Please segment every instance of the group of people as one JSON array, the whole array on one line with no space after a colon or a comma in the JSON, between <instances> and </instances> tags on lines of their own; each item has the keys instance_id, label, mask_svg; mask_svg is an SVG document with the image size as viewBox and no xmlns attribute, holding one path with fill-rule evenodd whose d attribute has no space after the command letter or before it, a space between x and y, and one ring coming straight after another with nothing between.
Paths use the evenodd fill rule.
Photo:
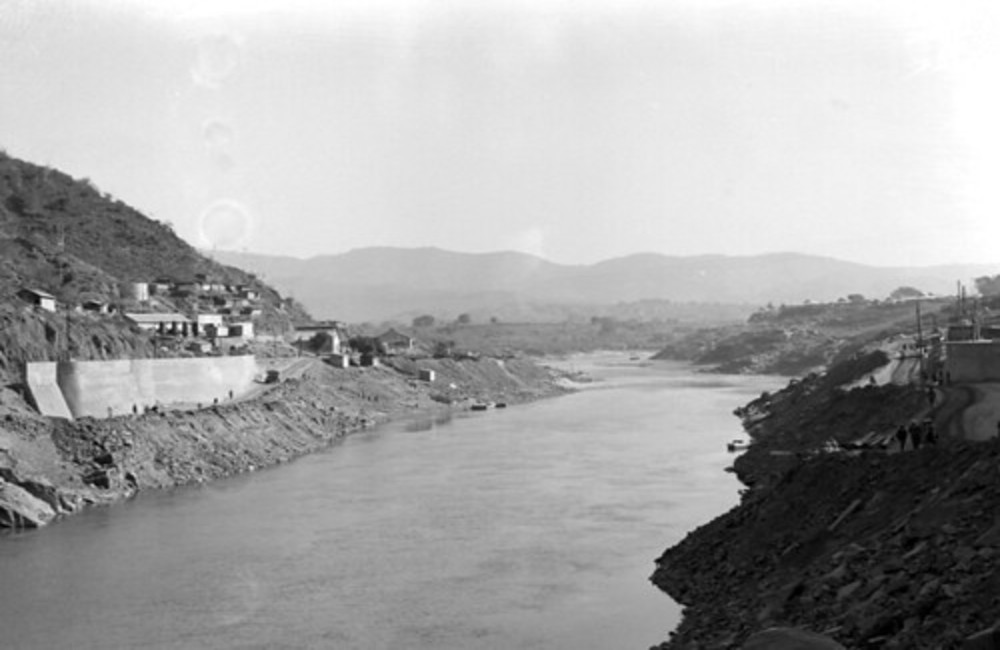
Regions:
<instances>
[{"instance_id":1,"label":"group of people","mask_svg":"<svg viewBox=\"0 0 1000 650\"><path fill-rule=\"evenodd\" d=\"M929 418L924 421L922 425L913 420L908 426L900 424L895 434L899 451L903 451L907 449L907 444L909 441L909 449L919 449L922 445L927 446L937 445L938 437L932 420Z\"/></svg>"}]
</instances>

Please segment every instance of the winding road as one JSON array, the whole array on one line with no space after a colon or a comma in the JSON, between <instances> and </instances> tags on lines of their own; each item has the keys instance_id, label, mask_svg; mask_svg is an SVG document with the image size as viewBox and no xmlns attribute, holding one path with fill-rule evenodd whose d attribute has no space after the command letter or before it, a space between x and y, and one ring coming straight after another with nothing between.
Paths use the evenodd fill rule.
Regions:
<instances>
[{"instance_id":1,"label":"winding road","mask_svg":"<svg viewBox=\"0 0 1000 650\"><path fill-rule=\"evenodd\" d=\"M943 434L950 437L972 440L987 440L997 435L1000 418L1000 383L978 383L976 384L960 384L937 389L939 406L933 411L936 425Z\"/></svg>"}]
</instances>

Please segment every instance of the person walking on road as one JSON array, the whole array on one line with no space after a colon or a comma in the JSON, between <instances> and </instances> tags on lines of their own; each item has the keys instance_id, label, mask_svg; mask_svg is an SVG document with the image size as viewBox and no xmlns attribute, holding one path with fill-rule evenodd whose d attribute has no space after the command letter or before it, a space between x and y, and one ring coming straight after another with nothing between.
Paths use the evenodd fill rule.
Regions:
<instances>
[{"instance_id":1,"label":"person walking on road","mask_svg":"<svg viewBox=\"0 0 1000 650\"><path fill-rule=\"evenodd\" d=\"M937 433L934 426L933 419L928 418L924 421L923 432L923 436L924 440L927 445L937 445Z\"/></svg>"},{"instance_id":2,"label":"person walking on road","mask_svg":"<svg viewBox=\"0 0 1000 650\"><path fill-rule=\"evenodd\" d=\"M915 422L911 422L908 433L911 439L912 449L916 450L920 448L921 444L921 427Z\"/></svg>"},{"instance_id":3,"label":"person walking on road","mask_svg":"<svg viewBox=\"0 0 1000 650\"><path fill-rule=\"evenodd\" d=\"M901 424L897 429L895 436L898 442L898 447L899 451L904 451L906 443L906 439L908 434L905 426Z\"/></svg>"}]
</instances>

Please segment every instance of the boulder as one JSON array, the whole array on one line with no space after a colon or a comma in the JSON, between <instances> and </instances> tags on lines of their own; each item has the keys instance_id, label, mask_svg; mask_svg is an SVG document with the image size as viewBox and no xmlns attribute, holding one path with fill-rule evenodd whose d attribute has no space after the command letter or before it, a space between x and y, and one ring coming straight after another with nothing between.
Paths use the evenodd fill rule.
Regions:
<instances>
[{"instance_id":1,"label":"boulder","mask_svg":"<svg viewBox=\"0 0 1000 650\"><path fill-rule=\"evenodd\" d=\"M35 528L45 525L55 517L56 513L50 505L34 496L24 489L14 484L0 480L0 527L13 528Z\"/></svg>"},{"instance_id":2,"label":"boulder","mask_svg":"<svg viewBox=\"0 0 1000 650\"><path fill-rule=\"evenodd\" d=\"M843 646L827 636L796 628L770 628L749 637L743 644L742 650L847 650Z\"/></svg>"}]
</instances>

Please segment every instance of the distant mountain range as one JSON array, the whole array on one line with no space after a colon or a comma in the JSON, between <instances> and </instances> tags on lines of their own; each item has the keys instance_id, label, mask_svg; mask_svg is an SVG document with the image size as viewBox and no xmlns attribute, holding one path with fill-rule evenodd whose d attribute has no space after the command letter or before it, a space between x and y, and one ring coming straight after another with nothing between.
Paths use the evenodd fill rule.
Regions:
<instances>
[{"instance_id":1,"label":"distant mountain range","mask_svg":"<svg viewBox=\"0 0 1000 650\"><path fill-rule=\"evenodd\" d=\"M375 247L306 259L220 251L211 254L218 261L255 272L267 282L292 295L317 316L355 322L406 319L423 312L448 319L464 312L486 318L499 313L506 319L530 320L533 314L547 320L573 306L608 306L639 301L657 301L740 304L746 306L833 300L856 293L872 298L883 298L902 285L939 295L954 294L957 281L969 285L973 278L1000 273L1000 264L921 267L876 267L790 252L743 257L715 255L683 257L646 253L617 258L590 265L562 265L520 252L462 253L432 248L403 248Z\"/></svg>"}]
</instances>

